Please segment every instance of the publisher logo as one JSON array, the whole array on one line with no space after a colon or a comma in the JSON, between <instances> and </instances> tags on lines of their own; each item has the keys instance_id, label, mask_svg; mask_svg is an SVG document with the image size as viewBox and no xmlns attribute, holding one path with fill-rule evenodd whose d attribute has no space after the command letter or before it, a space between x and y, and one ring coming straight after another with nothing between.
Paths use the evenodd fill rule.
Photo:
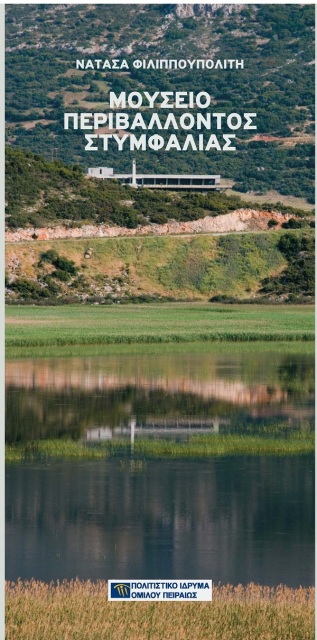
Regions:
<instances>
[{"instance_id":1,"label":"publisher logo","mask_svg":"<svg viewBox=\"0 0 317 640\"><path fill-rule=\"evenodd\" d=\"M123 601L178 601L182 602L191 600L200 601L212 601L212 580L165 580L135 580L129 579L128 581L112 580L108 580L108 599L111 601Z\"/></svg>"},{"instance_id":2,"label":"publisher logo","mask_svg":"<svg viewBox=\"0 0 317 640\"><path fill-rule=\"evenodd\" d=\"M130 583L124 583L120 582L122 583L111 583L111 599L130 599Z\"/></svg>"}]
</instances>

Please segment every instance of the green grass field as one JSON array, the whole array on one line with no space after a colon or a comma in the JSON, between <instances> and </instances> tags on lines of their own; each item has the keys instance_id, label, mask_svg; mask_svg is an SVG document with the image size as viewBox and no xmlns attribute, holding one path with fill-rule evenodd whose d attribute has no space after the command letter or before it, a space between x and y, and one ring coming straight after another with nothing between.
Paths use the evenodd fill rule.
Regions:
<instances>
[{"instance_id":1,"label":"green grass field","mask_svg":"<svg viewBox=\"0 0 317 640\"><path fill-rule=\"evenodd\" d=\"M281 585L275 588L250 584L245 587L227 585L213 587L213 602L159 603L107 602L107 583L100 581L94 584L90 581L65 581L55 585L34 581L27 582L20 581L6 584L6 640L33 640L39 638L49 640L202 640L314 640L314 612L315 588L290 589Z\"/></svg>"},{"instance_id":2,"label":"green grass field","mask_svg":"<svg viewBox=\"0 0 317 640\"><path fill-rule=\"evenodd\" d=\"M312 305L303 306L287 305L282 306L230 305L223 305L199 303L164 303L166 304L120 305L108 307L71 305L60 307L7 307L6 347L37 347L71 345L93 345L147 343L236 341L312 341L314 337L314 309Z\"/></svg>"}]
</instances>

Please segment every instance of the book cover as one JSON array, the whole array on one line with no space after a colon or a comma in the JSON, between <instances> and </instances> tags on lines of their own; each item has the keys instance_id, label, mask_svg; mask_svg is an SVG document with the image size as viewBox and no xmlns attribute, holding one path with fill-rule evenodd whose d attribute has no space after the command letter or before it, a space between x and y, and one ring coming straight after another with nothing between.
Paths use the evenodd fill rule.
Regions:
<instances>
[{"instance_id":1,"label":"book cover","mask_svg":"<svg viewBox=\"0 0 317 640\"><path fill-rule=\"evenodd\" d=\"M312 639L314 594L314 223L314 4L134 4L6 4L6 450L6 543L7 633L9 639L190 638L201 639L273 638Z\"/></svg>"}]
</instances>

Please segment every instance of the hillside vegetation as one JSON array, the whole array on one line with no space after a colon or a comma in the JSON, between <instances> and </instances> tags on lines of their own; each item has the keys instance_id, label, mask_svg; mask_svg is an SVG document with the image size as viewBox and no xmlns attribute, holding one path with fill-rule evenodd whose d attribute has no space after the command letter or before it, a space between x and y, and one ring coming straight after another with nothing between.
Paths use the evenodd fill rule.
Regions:
<instances>
[{"instance_id":1,"label":"hillside vegetation","mask_svg":"<svg viewBox=\"0 0 317 640\"><path fill-rule=\"evenodd\" d=\"M119 153L115 147L110 148L105 160L105 152L86 153L84 149L82 132L65 132L63 128L63 111L108 111L108 90L121 91L209 91L213 100L213 110L228 113L232 112L257 111L257 136L248 131L240 131L236 153L157 151L139 152L135 154L140 171L218 173L236 183L234 188L243 192L254 191L264 193L273 188L281 194L302 197L313 203L314 152L314 6L304 5L150 5L89 5L11 4L6 6L6 81L7 143L51 158L56 155L70 166L75 163L82 167L107 165L123 171L131 168L131 152L124 150ZM135 69L132 64L134 59L245 59L244 70L175 70ZM75 60L94 58L127 60L130 69L124 71L90 69L76 71ZM143 113L146 120L150 113L145 109Z\"/></svg>"},{"instance_id":2,"label":"hillside vegetation","mask_svg":"<svg viewBox=\"0 0 317 640\"><path fill-rule=\"evenodd\" d=\"M82 224L86 222L97 223L107 223L132 228L150 223L162 224L172 219L178 221L190 221L209 216L214 216L227 213L243 206L241 199L237 196L230 196L217 192L211 192L206 195L202 193L183 193L142 189L137 190L113 180L87 179L78 165L67 166L60 161L49 162L40 156L8 147L6 151L6 225L11 228L30 226L41 227L63 222ZM308 216L309 212L280 205L251 203L253 209L277 210L283 213L289 213L293 216ZM298 226L309 223L303 220Z\"/></svg>"},{"instance_id":3,"label":"hillside vegetation","mask_svg":"<svg viewBox=\"0 0 317 640\"><path fill-rule=\"evenodd\" d=\"M117 238L109 239L97 238L86 240L72 240L36 241L31 243L7 244L6 259L7 270L6 283L8 300L44 303L87 301L108 304L123 302L136 302L162 300L262 301L299 302L311 301L314 294L314 240L312 231L292 231L216 236ZM91 256L88 260L84 257L89 246Z\"/></svg>"}]
</instances>

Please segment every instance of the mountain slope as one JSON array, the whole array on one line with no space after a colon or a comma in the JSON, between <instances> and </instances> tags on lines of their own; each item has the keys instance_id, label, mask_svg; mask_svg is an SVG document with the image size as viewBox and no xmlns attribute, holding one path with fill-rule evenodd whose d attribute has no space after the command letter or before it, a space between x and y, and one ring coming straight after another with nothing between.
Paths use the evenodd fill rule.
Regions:
<instances>
[{"instance_id":1,"label":"mountain slope","mask_svg":"<svg viewBox=\"0 0 317 640\"><path fill-rule=\"evenodd\" d=\"M215 109L227 113L257 110L258 135L239 134L236 153L156 151L135 153L140 170L168 172L203 172L218 173L234 181L239 190L264 192L272 188L283 194L303 197L313 201L314 69L314 7L306 5L170 5L8 5L6 22L7 142L43 155L49 159L56 155L69 164L77 163L83 167L106 164L122 171L130 167L131 152L112 149L106 155L102 152L85 153L82 133L66 134L63 128L63 111L106 111L109 88L118 91L144 90L193 91L208 90L212 96ZM135 59L244 59L246 67L242 70L207 71L135 69L131 61ZM130 67L128 71L102 70L75 71L75 59L104 58L126 59Z\"/></svg>"},{"instance_id":2,"label":"mountain slope","mask_svg":"<svg viewBox=\"0 0 317 640\"><path fill-rule=\"evenodd\" d=\"M49 162L40 156L8 147L6 151L6 196L7 200L6 215L7 227L13 229L19 227L43 227L60 223L75 225L86 223L118 225L123 227L134 228L152 223L163 224L170 220L185 222L197 220L206 216L216 216L230 212L243 207L243 203L238 196L228 196L224 193L210 192L206 195L202 193L168 192L144 189L135 189L117 182L87 179L78 165L67 166L60 161ZM272 205L260 205L252 204L252 208L269 211L275 210L295 216L305 217L310 214L294 208ZM304 219L302 224L309 224Z\"/></svg>"},{"instance_id":3,"label":"mountain slope","mask_svg":"<svg viewBox=\"0 0 317 640\"><path fill-rule=\"evenodd\" d=\"M312 232L295 231L216 236L117 238L108 239L95 238L71 240L37 241L31 243L8 244L6 250L7 300L49 303L72 301L97 302L105 304L121 302L136 302L156 300L238 300L292 302L311 302L314 294L314 245ZM90 258L86 260L88 246Z\"/></svg>"}]
</instances>

